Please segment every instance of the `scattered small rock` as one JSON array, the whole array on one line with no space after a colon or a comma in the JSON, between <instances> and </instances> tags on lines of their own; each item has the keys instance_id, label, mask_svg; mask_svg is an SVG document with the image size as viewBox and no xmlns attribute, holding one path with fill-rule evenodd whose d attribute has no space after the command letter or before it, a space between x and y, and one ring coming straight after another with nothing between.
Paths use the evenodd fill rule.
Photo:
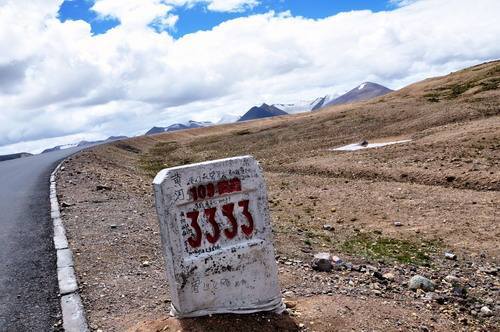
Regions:
<instances>
[{"instance_id":1,"label":"scattered small rock","mask_svg":"<svg viewBox=\"0 0 500 332\"><path fill-rule=\"evenodd\" d=\"M332 256L328 253L323 252L315 254L311 265L314 270L322 272L329 272L332 270L333 266L332 261Z\"/></svg>"},{"instance_id":2,"label":"scattered small rock","mask_svg":"<svg viewBox=\"0 0 500 332\"><path fill-rule=\"evenodd\" d=\"M75 205L73 204L68 203L64 201L61 203L61 207L65 208Z\"/></svg>"},{"instance_id":3,"label":"scattered small rock","mask_svg":"<svg viewBox=\"0 0 500 332\"><path fill-rule=\"evenodd\" d=\"M419 331L424 332L428 332L430 331L428 327L424 325L420 325L422 326L419 326Z\"/></svg>"},{"instance_id":4,"label":"scattered small rock","mask_svg":"<svg viewBox=\"0 0 500 332\"><path fill-rule=\"evenodd\" d=\"M332 259L332 262L336 265L341 265L343 264L343 260L337 256L332 256L331 261Z\"/></svg>"},{"instance_id":5,"label":"scattered small rock","mask_svg":"<svg viewBox=\"0 0 500 332\"><path fill-rule=\"evenodd\" d=\"M435 287L434 283L431 280L420 275L414 275L410 280L408 284L409 288L413 290L416 290L421 289L424 291L433 291Z\"/></svg>"},{"instance_id":6,"label":"scattered small rock","mask_svg":"<svg viewBox=\"0 0 500 332\"><path fill-rule=\"evenodd\" d=\"M444 254L446 259L453 260L457 260L457 256L453 253L449 252L445 252L445 254Z\"/></svg>"},{"instance_id":7,"label":"scattered small rock","mask_svg":"<svg viewBox=\"0 0 500 332\"><path fill-rule=\"evenodd\" d=\"M362 140L359 144L359 145L365 147L369 145L367 144L369 144L367 140Z\"/></svg>"},{"instance_id":8,"label":"scattered small rock","mask_svg":"<svg viewBox=\"0 0 500 332\"><path fill-rule=\"evenodd\" d=\"M485 304L493 304L494 302L495 301L491 298L486 298L484 301Z\"/></svg>"},{"instance_id":9,"label":"scattered small rock","mask_svg":"<svg viewBox=\"0 0 500 332\"><path fill-rule=\"evenodd\" d=\"M388 273L383 274L382 277L387 280L390 281L394 281L395 279L395 277L393 273L388 272Z\"/></svg>"},{"instance_id":10,"label":"scattered small rock","mask_svg":"<svg viewBox=\"0 0 500 332\"><path fill-rule=\"evenodd\" d=\"M113 188L107 185L97 185L96 188L97 191L111 191L112 189Z\"/></svg>"},{"instance_id":11,"label":"scattered small rock","mask_svg":"<svg viewBox=\"0 0 500 332\"><path fill-rule=\"evenodd\" d=\"M467 297L467 290L465 287L458 285L454 285L452 291L453 295L456 296L463 298Z\"/></svg>"},{"instance_id":12,"label":"scattered small rock","mask_svg":"<svg viewBox=\"0 0 500 332\"><path fill-rule=\"evenodd\" d=\"M436 303L440 304L441 305L447 304L446 303L448 299L447 297L441 296L436 296L434 299Z\"/></svg>"},{"instance_id":13,"label":"scattered small rock","mask_svg":"<svg viewBox=\"0 0 500 332\"><path fill-rule=\"evenodd\" d=\"M111 229L115 229L118 228L118 225L114 224L111 224L110 227Z\"/></svg>"},{"instance_id":14,"label":"scattered small rock","mask_svg":"<svg viewBox=\"0 0 500 332\"><path fill-rule=\"evenodd\" d=\"M394 224L395 227L401 227L403 224L399 221L395 221Z\"/></svg>"},{"instance_id":15,"label":"scattered small rock","mask_svg":"<svg viewBox=\"0 0 500 332\"><path fill-rule=\"evenodd\" d=\"M350 269L351 269L351 271L361 272L361 266L359 265L352 265Z\"/></svg>"},{"instance_id":16,"label":"scattered small rock","mask_svg":"<svg viewBox=\"0 0 500 332\"><path fill-rule=\"evenodd\" d=\"M447 176L446 179L447 182L452 182L457 178L454 176Z\"/></svg>"},{"instance_id":17,"label":"scattered small rock","mask_svg":"<svg viewBox=\"0 0 500 332\"><path fill-rule=\"evenodd\" d=\"M150 262L148 261L143 261L142 263L142 267L149 267L150 266Z\"/></svg>"},{"instance_id":18,"label":"scattered small rock","mask_svg":"<svg viewBox=\"0 0 500 332\"><path fill-rule=\"evenodd\" d=\"M484 307L481 307L480 311L482 316L488 317L493 315L493 313L491 309L487 306L482 306Z\"/></svg>"},{"instance_id":19,"label":"scattered small rock","mask_svg":"<svg viewBox=\"0 0 500 332\"><path fill-rule=\"evenodd\" d=\"M436 293L432 292L427 292L422 296L422 300L427 301L425 302L429 302L436 301L437 300L438 296Z\"/></svg>"},{"instance_id":20,"label":"scattered small rock","mask_svg":"<svg viewBox=\"0 0 500 332\"><path fill-rule=\"evenodd\" d=\"M453 285L458 285L460 283L460 279L458 277L451 275L449 275L444 278L444 281Z\"/></svg>"},{"instance_id":21,"label":"scattered small rock","mask_svg":"<svg viewBox=\"0 0 500 332\"><path fill-rule=\"evenodd\" d=\"M284 303L286 307L286 308L291 309L295 308L297 306L297 302L295 301L289 300L285 300Z\"/></svg>"},{"instance_id":22,"label":"scattered small rock","mask_svg":"<svg viewBox=\"0 0 500 332\"><path fill-rule=\"evenodd\" d=\"M323 229L329 231L334 231L334 227L330 224L325 224L324 226L323 224Z\"/></svg>"},{"instance_id":23,"label":"scattered small rock","mask_svg":"<svg viewBox=\"0 0 500 332\"><path fill-rule=\"evenodd\" d=\"M479 269L479 271L488 274L493 275L497 275L498 269L499 268L493 267L483 267Z\"/></svg>"}]
</instances>

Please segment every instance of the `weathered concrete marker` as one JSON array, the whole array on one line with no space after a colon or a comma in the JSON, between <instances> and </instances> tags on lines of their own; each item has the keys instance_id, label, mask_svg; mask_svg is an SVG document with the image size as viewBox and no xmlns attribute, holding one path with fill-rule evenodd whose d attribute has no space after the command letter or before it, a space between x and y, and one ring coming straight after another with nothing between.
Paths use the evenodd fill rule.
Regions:
<instances>
[{"instance_id":1,"label":"weathered concrete marker","mask_svg":"<svg viewBox=\"0 0 500 332\"><path fill-rule=\"evenodd\" d=\"M160 171L154 180L154 186L156 202L172 300L172 314L178 317L193 317L218 313L250 313L260 311L282 312L284 308L278 281L267 200L267 193L260 167L253 157L245 156L165 169Z\"/></svg>"}]
</instances>

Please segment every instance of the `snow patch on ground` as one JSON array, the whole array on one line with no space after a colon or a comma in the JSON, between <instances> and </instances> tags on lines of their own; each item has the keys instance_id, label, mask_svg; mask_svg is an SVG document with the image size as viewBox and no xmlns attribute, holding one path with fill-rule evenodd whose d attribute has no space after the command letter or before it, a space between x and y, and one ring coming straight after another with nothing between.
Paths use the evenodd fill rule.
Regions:
<instances>
[{"instance_id":1,"label":"snow patch on ground","mask_svg":"<svg viewBox=\"0 0 500 332\"><path fill-rule=\"evenodd\" d=\"M377 143L370 143L366 145L361 145L360 143L352 144L336 148L330 149L332 151L354 151L371 148L376 148L385 146L390 145L404 143L410 142L412 140L402 140L400 141L385 142Z\"/></svg>"},{"instance_id":2,"label":"snow patch on ground","mask_svg":"<svg viewBox=\"0 0 500 332\"><path fill-rule=\"evenodd\" d=\"M366 85L366 83L362 83L362 84L358 86L358 90L362 90Z\"/></svg>"}]
</instances>

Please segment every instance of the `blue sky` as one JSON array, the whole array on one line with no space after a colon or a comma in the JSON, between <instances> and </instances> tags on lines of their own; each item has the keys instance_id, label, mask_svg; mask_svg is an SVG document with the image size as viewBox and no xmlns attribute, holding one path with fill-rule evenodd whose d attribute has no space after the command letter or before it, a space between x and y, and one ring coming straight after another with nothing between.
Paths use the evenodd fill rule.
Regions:
<instances>
[{"instance_id":1,"label":"blue sky","mask_svg":"<svg viewBox=\"0 0 500 332\"><path fill-rule=\"evenodd\" d=\"M171 13L180 17L174 28L169 29L169 33L176 38L182 37L183 35L202 30L209 30L223 22L232 19L248 15L264 13L271 11L279 12L290 11L293 16L300 16L308 18L318 19L328 17L341 12L347 12L355 10L370 10L374 12L390 10L397 8L392 1L382 0L263 0L256 6L240 12L217 12L207 10L206 5L200 3L190 6L183 6L175 8ZM120 24L118 20L111 18L104 19L97 17L96 13L91 10L94 1L90 0L65 0L59 11L59 17L61 21L72 20L83 20L91 24L93 34L100 34Z\"/></svg>"}]
</instances>

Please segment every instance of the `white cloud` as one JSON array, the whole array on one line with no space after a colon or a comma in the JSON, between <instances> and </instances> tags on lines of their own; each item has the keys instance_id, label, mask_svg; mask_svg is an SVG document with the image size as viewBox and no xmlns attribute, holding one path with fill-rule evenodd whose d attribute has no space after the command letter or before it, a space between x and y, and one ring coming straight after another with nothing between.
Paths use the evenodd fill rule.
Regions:
<instances>
[{"instance_id":1,"label":"white cloud","mask_svg":"<svg viewBox=\"0 0 500 332\"><path fill-rule=\"evenodd\" d=\"M216 11L227 12L225 11L231 12L235 12L242 11L248 8L252 8L258 5L260 1L252 0L213 0L209 2L207 7L209 10Z\"/></svg>"},{"instance_id":2,"label":"white cloud","mask_svg":"<svg viewBox=\"0 0 500 332\"><path fill-rule=\"evenodd\" d=\"M500 30L496 13L500 12L500 2L495 0L455 1L452 6L441 0L424 0L387 12L355 11L317 20L272 13L244 17L225 22L209 31L193 33L176 40L164 28L158 32L148 27L151 22L160 20L165 28L175 24L171 6L194 4L189 0L143 0L139 1L99 0L94 7L102 16L118 17L122 24L103 34L93 36L89 25L82 21L59 22L56 15L61 1L0 1L0 153L11 152L13 147L36 151L42 142L68 143L68 139L89 135L138 134L154 126L192 119L217 121L225 114L243 113L253 105L263 103L290 102L343 92L367 80L378 82L394 88L431 76L442 74L479 62L500 57ZM216 1L204 2L209 6Z\"/></svg>"},{"instance_id":3,"label":"white cloud","mask_svg":"<svg viewBox=\"0 0 500 332\"><path fill-rule=\"evenodd\" d=\"M177 20L177 16L168 13L174 8L170 5L166 5L163 0L129 0L125 1L121 0L96 0L92 9L94 11L104 18L111 17L118 19L120 21L122 29L137 29L146 26L152 22L160 24L166 28L173 26Z\"/></svg>"},{"instance_id":4,"label":"white cloud","mask_svg":"<svg viewBox=\"0 0 500 332\"><path fill-rule=\"evenodd\" d=\"M240 12L245 10L250 9L260 4L261 1L257 0L162 0L166 3L175 6L186 6L190 7L196 4L204 4L208 10L212 11L223 12Z\"/></svg>"},{"instance_id":5,"label":"white cloud","mask_svg":"<svg viewBox=\"0 0 500 332\"><path fill-rule=\"evenodd\" d=\"M390 0L390 4L391 3L395 5L400 7L409 5L414 3L420 0Z\"/></svg>"}]
</instances>

